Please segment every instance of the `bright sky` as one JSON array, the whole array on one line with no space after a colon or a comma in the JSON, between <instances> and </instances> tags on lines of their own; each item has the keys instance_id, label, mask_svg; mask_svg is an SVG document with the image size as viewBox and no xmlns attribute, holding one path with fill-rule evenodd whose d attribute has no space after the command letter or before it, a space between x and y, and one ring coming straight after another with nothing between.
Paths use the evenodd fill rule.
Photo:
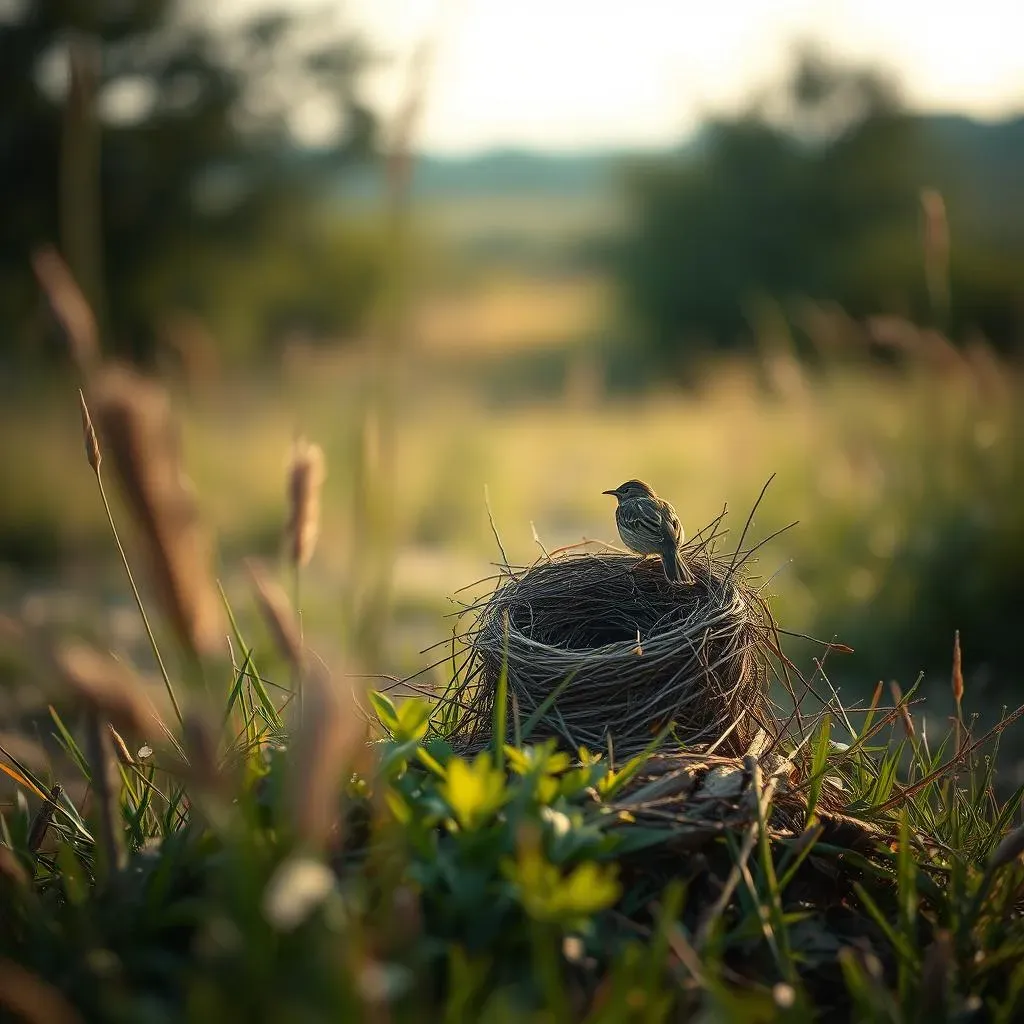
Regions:
<instances>
[{"instance_id":1,"label":"bright sky","mask_svg":"<svg viewBox=\"0 0 1024 1024\"><path fill-rule=\"evenodd\" d=\"M455 154L499 145L559 149L618 146L653 147L677 143L706 113L734 110L758 87L781 76L795 40L818 40L840 57L866 59L898 71L910 103L921 109L959 111L986 118L1024 111L1024 5L1017 0L973 0L969 5L928 0L599 0L338 0L344 22L363 28L370 43L401 58L426 37L436 38L435 57L419 133L421 149ZM408 65L400 59L372 81L372 96L386 108L394 107ZM218 0L218 11L247 12L266 7L323 6L323 0Z\"/></svg>"}]
</instances>

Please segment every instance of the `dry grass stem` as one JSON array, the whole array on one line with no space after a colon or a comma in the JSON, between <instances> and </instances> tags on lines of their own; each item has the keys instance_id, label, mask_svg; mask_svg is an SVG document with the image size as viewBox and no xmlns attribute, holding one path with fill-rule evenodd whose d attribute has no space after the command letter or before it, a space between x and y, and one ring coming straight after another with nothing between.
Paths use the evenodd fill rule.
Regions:
<instances>
[{"instance_id":1,"label":"dry grass stem","mask_svg":"<svg viewBox=\"0 0 1024 1024\"><path fill-rule=\"evenodd\" d=\"M100 710L94 708L89 711L85 732L85 751L90 770L90 781L95 797L99 827L96 833L99 875L103 876L121 870L125 862L125 852L119 803L120 781L111 736Z\"/></svg>"},{"instance_id":2,"label":"dry grass stem","mask_svg":"<svg viewBox=\"0 0 1024 1024\"><path fill-rule=\"evenodd\" d=\"M0 845L0 882L18 887L26 888L31 884L32 880L16 854L6 845Z\"/></svg>"},{"instance_id":3,"label":"dry grass stem","mask_svg":"<svg viewBox=\"0 0 1024 1024\"><path fill-rule=\"evenodd\" d=\"M182 727L184 752L188 763L187 774L192 783L202 791L213 792L221 789L223 778L218 750L218 742L215 730L207 717L194 710L186 713Z\"/></svg>"},{"instance_id":4,"label":"dry grass stem","mask_svg":"<svg viewBox=\"0 0 1024 1024\"><path fill-rule=\"evenodd\" d=\"M55 784L51 789L47 797L34 818L30 830L27 844L29 850L35 853L40 849L57 807L63 789L60 784Z\"/></svg>"},{"instance_id":5,"label":"dry grass stem","mask_svg":"<svg viewBox=\"0 0 1024 1024\"><path fill-rule=\"evenodd\" d=\"M320 498L325 472L323 453L318 445L308 443L303 437L294 444L288 471L289 518L286 531L291 561L297 566L306 566L311 559L319 533L320 509Z\"/></svg>"},{"instance_id":6,"label":"dry grass stem","mask_svg":"<svg viewBox=\"0 0 1024 1024\"><path fill-rule=\"evenodd\" d=\"M749 793L757 810L749 825L735 863L716 901L705 912L697 929L694 945L699 950L703 947L715 922L725 911L734 892L743 878L747 864L758 840L762 821L767 822L769 818L769 811L779 779L774 774L762 788L762 775L757 761L753 759L750 769Z\"/></svg>"},{"instance_id":7,"label":"dry grass stem","mask_svg":"<svg viewBox=\"0 0 1024 1024\"><path fill-rule=\"evenodd\" d=\"M953 662L952 667L952 691L959 715L964 694L964 682L962 670L962 658L959 629L954 634Z\"/></svg>"},{"instance_id":8,"label":"dry grass stem","mask_svg":"<svg viewBox=\"0 0 1024 1024\"><path fill-rule=\"evenodd\" d=\"M58 990L18 964L6 958L0 958L0 1006L11 1012L15 1018L28 1024L81 1024L82 1018L74 1008Z\"/></svg>"},{"instance_id":9,"label":"dry grass stem","mask_svg":"<svg viewBox=\"0 0 1024 1024\"><path fill-rule=\"evenodd\" d=\"M319 664L310 674L305 686L305 706L301 723L291 745L291 787L290 798L296 835L311 848L321 847L328 839L337 824L342 781L364 743L366 726L350 696L343 695L337 684Z\"/></svg>"},{"instance_id":10,"label":"dry grass stem","mask_svg":"<svg viewBox=\"0 0 1024 1024\"><path fill-rule=\"evenodd\" d=\"M907 738L913 743L916 739L916 735L912 718L906 703L903 699L902 691L898 683L894 681L890 683L890 688L893 698L894 703L897 707L902 725Z\"/></svg>"},{"instance_id":11,"label":"dry grass stem","mask_svg":"<svg viewBox=\"0 0 1024 1024\"><path fill-rule=\"evenodd\" d=\"M179 437L165 389L125 367L111 366L97 374L94 389L94 410L106 452L113 461L125 495L146 540L154 577L165 609L183 643L196 655L218 651L224 634L223 611L211 571L212 541L202 522L194 492L182 471Z\"/></svg>"},{"instance_id":12,"label":"dry grass stem","mask_svg":"<svg viewBox=\"0 0 1024 1024\"><path fill-rule=\"evenodd\" d=\"M992 854L989 861L989 868L994 871L1011 863L1018 859L1024 851L1024 824L1007 834L998 845Z\"/></svg>"},{"instance_id":13,"label":"dry grass stem","mask_svg":"<svg viewBox=\"0 0 1024 1024\"><path fill-rule=\"evenodd\" d=\"M99 474L102 458L96 433L83 391L79 389L80 408L85 446L88 462L95 473Z\"/></svg>"},{"instance_id":14,"label":"dry grass stem","mask_svg":"<svg viewBox=\"0 0 1024 1024\"><path fill-rule=\"evenodd\" d=\"M262 566L250 558L245 564L253 584L260 611L282 656L296 669L301 669L304 661L304 649L299 624L293 609L282 587L273 580Z\"/></svg>"},{"instance_id":15,"label":"dry grass stem","mask_svg":"<svg viewBox=\"0 0 1024 1024\"><path fill-rule=\"evenodd\" d=\"M32 266L37 279L47 297L52 310L65 333L72 358L82 376L87 378L100 361L100 349L96 321L92 310L65 261L53 247L37 250L32 257Z\"/></svg>"},{"instance_id":16,"label":"dry grass stem","mask_svg":"<svg viewBox=\"0 0 1024 1024\"><path fill-rule=\"evenodd\" d=\"M129 766L134 765L135 761L128 748L128 747L120 733L110 723L109 728L115 751L119 761L124 765Z\"/></svg>"},{"instance_id":17,"label":"dry grass stem","mask_svg":"<svg viewBox=\"0 0 1024 1024\"><path fill-rule=\"evenodd\" d=\"M950 249L950 239L949 226L945 202L941 193L934 189L929 188L922 191L921 200L924 222L923 240L925 269L928 288L934 304L939 312L943 312L948 304L948 284Z\"/></svg>"},{"instance_id":18,"label":"dry grass stem","mask_svg":"<svg viewBox=\"0 0 1024 1024\"><path fill-rule=\"evenodd\" d=\"M140 681L133 671L123 663L80 642L70 640L56 649L54 658L64 685L80 702L122 731L147 737L154 736L162 728L158 716L142 691Z\"/></svg>"}]
</instances>

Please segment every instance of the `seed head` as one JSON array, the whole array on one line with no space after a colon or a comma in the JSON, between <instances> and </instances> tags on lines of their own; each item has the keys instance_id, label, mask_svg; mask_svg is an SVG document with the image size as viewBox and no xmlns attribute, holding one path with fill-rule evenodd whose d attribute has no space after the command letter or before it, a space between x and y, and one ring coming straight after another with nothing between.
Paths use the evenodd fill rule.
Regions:
<instances>
[{"instance_id":1,"label":"seed head","mask_svg":"<svg viewBox=\"0 0 1024 1024\"><path fill-rule=\"evenodd\" d=\"M66 687L80 702L104 720L127 732L145 735L152 733L158 722L156 714L142 693L137 677L125 664L80 642L68 642L56 650L55 659L58 670Z\"/></svg>"},{"instance_id":2,"label":"seed head","mask_svg":"<svg viewBox=\"0 0 1024 1024\"><path fill-rule=\"evenodd\" d=\"M894 701L898 705L898 709L905 732L908 738L913 742L916 737L913 721L908 708L906 704L903 700L901 688L894 680L890 685Z\"/></svg>"},{"instance_id":3,"label":"seed head","mask_svg":"<svg viewBox=\"0 0 1024 1024\"><path fill-rule=\"evenodd\" d=\"M954 638L952 676L952 687L954 698L959 709L964 693L964 683L962 671L962 660L959 630L956 630Z\"/></svg>"},{"instance_id":4,"label":"seed head","mask_svg":"<svg viewBox=\"0 0 1024 1024\"><path fill-rule=\"evenodd\" d=\"M305 438L300 438L293 447L288 476L289 517L287 532L291 560L297 567L309 564L318 537L320 513L320 495L325 474L323 452L318 445L308 443Z\"/></svg>"},{"instance_id":5,"label":"seed head","mask_svg":"<svg viewBox=\"0 0 1024 1024\"><path fill-rule=\"evenodd\" d=\"M991 855L989 862L990 870L996 870L1013 862L1024 852L1024 826L1019 826L1004 837Z\"/></svg>"},{"instance_id":6,"label":"seed head","mask_svg":"<svg viewBox=\"0 0 1024 1024\"><path fill-rule=\"evenodd\" d=\"M125 497L141 529L150 558L152 574L165 610L184 645L199 655L219 650L224 633L222 604L211 572L213 540L203 524L193 487L183 473L178 429L165 388L126 367L108 366L96 373L91 396L97 424L107 453L114 466Z\"/></svg>"},{"instance_id":7,"label":"seed head","mask_svg":"<svg viewBox=\"0 0 1024 1024\"><path fill-rule=\"evenodd\" d=\"M102 457L96 433L85 398L83 391L79 388L80 409L86 453L90 465L95 473L99 473Z\"/></svg>"},{"instance_id":8,"label":"seed head","mask_svg":"<svg viewBox=\"0 0 1024 1024\"><path fill-rule=\"evenodd\" d=\"M123 738L113 725L109 725L109 729L113 743L115 753L119 761L123 764L129 766L134 764L134 760Z\"/></svg>"},{"instance_id":9,"label":"seed head","mask_svg":"<svg viewBox=\"0 0 1024 1024\"><path fill-rule=\"evenodd\" d=\"M28 839L28 848L33 852L37 852L40 848L44 839L57 807L57 803L63 791L61 784L55 784L51 789L46 799L33 820Z\"/></svg>"},{"instance_id":10,"label":"seed head","mask_svg":"<svg viewBox=\"0 0 1024 1024\"><path fill-rule=\"evenodd\" d=\"M98 332L94 314L67 264L54 247L48 247L35 252L32 257L33 270L56 318L65 332L72 357L79 370L85 377L99 361L99 349Z\"/></svg>"},{"instance_id":11,"label":"seed head","mask_svg":"<svg viewBox=\"0 0 1024 1024\"><path fill-rule=\"evenodd\" d=\"M296 833L299 838L314 848L325 843L338 819L343 779L361 748L365 726L352 700L346 699L325 669L317 664L305 684L303 716L293 747L291 797Z\"/></svg>"},{"instance_id":12,"label":"seed head","mask_svg":"<svg viewBox=\"0 0 1024 1024\"><path fill-rule=\"evenodd\" d=\"M296 669L301 668L303 661L303 646L299 626L290 603L283 590L267 573L258 562L250 559L245 562L254 587L260 611L281 653Z\"/></svg>"}]
</instances>

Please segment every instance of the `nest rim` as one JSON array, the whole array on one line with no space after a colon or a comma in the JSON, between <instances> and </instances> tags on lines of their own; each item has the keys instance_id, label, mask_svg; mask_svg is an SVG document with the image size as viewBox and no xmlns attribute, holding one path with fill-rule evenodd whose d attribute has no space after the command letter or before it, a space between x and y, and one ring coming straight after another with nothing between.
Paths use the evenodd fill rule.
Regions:
<instances>
[{"instance_id":1,"label":"nest rim","mask_svg":"<svg viewBox=\"0 0 1024 1024\"><path fill-rule=\"evenodd\" d=\"M609 742L621 755L632 755L648 747L668 721L678 728L662 748L719 750L724 754L740 755L758 732L775 733L775 718L768 698L770 643L766 643L775 624L763 598L746 581L735 558L718 558L707 546L691 542L687 557L696 582L691 586L668 583L658 559L577 546L522 567L503 565L489 594L462 612L476 614L474 625L462 635L468 650L461 689L469 698L451 741L468 754L489 743L495 692L504 663L511 711L523 717L537 714L555 687L561 691L536 724L534 735L599 750ZM566 701L571 690L589 686L596 708L589 710L578 699ZM595 609L609 613L605 622L587 623ZM603 731L594 723L603 713L609 721ZM624 713L629 727L621 728Z\"/></svg>"}]
</instances>

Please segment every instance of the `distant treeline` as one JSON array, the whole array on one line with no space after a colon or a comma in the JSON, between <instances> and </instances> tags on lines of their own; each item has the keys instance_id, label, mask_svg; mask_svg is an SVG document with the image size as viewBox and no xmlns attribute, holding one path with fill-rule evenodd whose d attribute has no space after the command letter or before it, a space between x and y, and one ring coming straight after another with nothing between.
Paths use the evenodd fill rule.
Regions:
<instances>
[{"instance_id":1,"label":"distant treeline","mask_svg":"<svg viewBox=\"0 0 1024 1024\"><path fill-rule=\"evenodd\" d=\"M20 4L0 20L0 82L6 105L0 124L0 185L6 198L5 229L0 236L0 365L40 360L60 350L30 270L31 253L45 243L59 246L94 306L111 347L135 359L150 359L176 318L206 325L219 350L252 359L293 329L330 338L362 327L383 290L389 254L377 214L387 177L376 150L376 118L359 97L369 56L356 39L336 29L309 32L311 14L264 14L224 31L187 19L181 0L84 4ZM640 157L613 151L558 156L506 150L463 159L419 158L411 178L412 197L426 201L544 197L564 212L574 198L617 213L602 224L595 216L590 243L555 228L552 237L491 239L464 256L474 262L482 252L534 261L535 268L597 263L620 282L631 342L640 341L658 365L683 363L700 351L750 344L767 303L787 316L806 298L838 303L855 317L892 312L963 336L979 330L1003 351L1017 351L1024 340L1024 117L986 126L960 117L924 117L906 112L894 87L874 71L841 67L804 53L783 85L736 118L716 120L674 151ZM300 148L288 127L291 105L298 94L316 97L336 113L333 139L318 149Z\"/></svg>"},{"instance_id":2,"label":"distant treeline","mask_svg":"<svg viewBox=\"0 0 1024 1024\"><path fill-rule=\"evenodd\" d=\"M788 320L798 347L801 341L796 311L806 299L837 303L854 318L891 313L948 332L957 339L977 331L1004 352L1019 352L1024 343L1024 116L991 126L956 117L922 117L903 110L894 87L874 72L836 67L810 54L800 58L785 88L738 117L709 123L695 148L680 157L634 161L622 175L629 208L627 236L612 241L612 257L639 335L658 359L675 362L698 350L749 345L758 332L757 318L768 304Z\"/></svg>"},{"instance_id":3,"label":"distant treeline","mask_svg":"<svg viewBox=\"0 0 1024 1024\"><path fill-rule=\"evenodd\" d=\"M45 3L0 4L0 89L5 103L0 123L0 185L6 206L0 244L0 365L41 363L60 350L30 269L31 254L43 245L60 248L99 318L109 348L141 362L153 357L161 334L174 329L169 317L198 319L211 327L221 347L236 345L240 356L256 357L266 339L292 327L333 332L354 326L367 310L380 276L379 244L323 215L325 190L374 150L375 119L359 92L370 56L357 38L334 23L332 10L286 13L263 10L244 21L218 22L198 17L185 0L49 0ZM314 159L295 160L291 113L299 101L316 104L334 127Z\"/></svg>"}]
</instances>

